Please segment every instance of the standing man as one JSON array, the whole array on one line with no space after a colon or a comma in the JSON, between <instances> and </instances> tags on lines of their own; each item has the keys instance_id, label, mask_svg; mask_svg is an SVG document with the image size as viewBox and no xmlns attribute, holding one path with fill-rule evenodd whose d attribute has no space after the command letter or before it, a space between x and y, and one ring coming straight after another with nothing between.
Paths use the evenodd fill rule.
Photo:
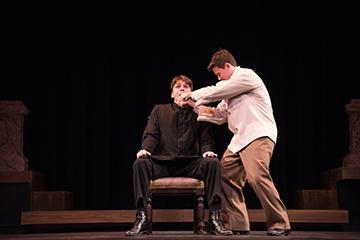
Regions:
<instances>
[{"instance_id":1,"label":"standing man","mask_svg":"<svg viewBox=\"0 0 360 240\"><path fill-rule=\"evenodd\" d=\"M132 228L125 235L132 236L151 233L146 211L150 181L159 178L173 176L193 177L204 181L205 187L205 194L209 209L209 218L206 227L208 233L219 235L232 235L231 231L224 228L220 215L221 199L221 181L220 162L213 150L214 141L210 124L205 122L198 122L196 113L188 106L181 106L184 101L180 96L181 92L191 92L193 85L192 81L184 75L174 77L170 85L171 91L171 97L175 100L171 104L159 104L155 105L151 113L144 131L142 141L142 148L137 154L137 158L133 164L133 183L136 212L136 219Z\"/></svg>"},{"instance_id":2,"label":"standing man","mask_svg":"<svg viewBox=\"0 0 360 240\"><path fill-rule=\"evenodd\" d=\"M209 121L220 125L227 122L230 130L234 134L221 160L223 188L222 214L224 221L225 227L231 228L234 234L249 234L250 228L248 214L242 190L247 181L257 196L265 212L267 229L267 234L274 236L287 236L290 232L290 225L286 209L282 201L270 175L269 167L277 137L277 128L273 113L271 101L267 89L262 80L253 70L237 66L236 60L229 51L223 49L214 53L208 66L208 70L213 72L217 77L219 81L216 85L202 88L192 92L181 93L181 97L189 102L192 100L196 102L195 106L199 116L198 121ZM214 109L202 105L222 100Z\"/></svg>"}]
</instances>

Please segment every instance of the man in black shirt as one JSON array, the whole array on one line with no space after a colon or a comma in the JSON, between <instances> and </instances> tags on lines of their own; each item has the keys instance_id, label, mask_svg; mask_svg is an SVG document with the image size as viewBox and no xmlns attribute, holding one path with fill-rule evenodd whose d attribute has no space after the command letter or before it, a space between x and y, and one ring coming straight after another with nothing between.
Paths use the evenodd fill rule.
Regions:
<instances>
[{"instance_id":1,"label":"man in black shirt","mask_svg":"<svg viewBox=\"0 0 360 240\"><path fill-rule=\"evenodd\" d=\"M184 100L179 97L181 92L190 92L193 86L192 81L184 75L179 75L174 78L170 84L171 90L171 96L175 101L170 104L161 104L155 105L151 113L144 131L142 141L142 148L137 154L137 158L133 164L133 180L134 196L137 213L136 219L133 228L125 233L129 236L134 236L142 234L150 234L149 223L147 217L145 208L147 203L149 186L151 180L172 176L193 177L204 181L206 198L209 208L209 219L206 228L207 232L219 235L230 235L233 233L229 230L225 230L220 219L221 191L221 176L219 160L213 150L214 143L210 124L206 122L197 122L197 115L190 106L186 105L182 107ZM186 100L189 105L195 104L190 100Z\"/></svg>"}]
</instances>

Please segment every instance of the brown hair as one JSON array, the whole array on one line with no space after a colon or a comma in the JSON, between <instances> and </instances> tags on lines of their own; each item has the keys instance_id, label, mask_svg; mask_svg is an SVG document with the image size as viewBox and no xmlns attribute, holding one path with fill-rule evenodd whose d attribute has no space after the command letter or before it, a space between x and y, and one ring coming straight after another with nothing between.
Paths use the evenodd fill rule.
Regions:
<instances>
[{"instance_id":1,"label":"brown hair","mask_svg":"<svg viewBox=\"0 0 360 240\"><path fill-rule=\"evenodd\" d=\"M177 75L179 76L175 76L172 80L170 84L170 89L172 90L174 86L177 82L181 80L188 84L190 87L192 91L193 89L193 83L191 79L184 75Z\"/></svg>"},{"instance_id":2,"label":"brown hair","mask_svg":"<svg viewBox=\"0 0 360 240\"><path fill-rule=\"evenodd\" d=\"M214 53L209 64L207 68L209 72L210 71L215 67L222 68L224 68L225 64L228 63L229 63L234 66L237 66L237 63L235 59L231 53L225 49L221 49Z\"/></svg>"}]
</instances>

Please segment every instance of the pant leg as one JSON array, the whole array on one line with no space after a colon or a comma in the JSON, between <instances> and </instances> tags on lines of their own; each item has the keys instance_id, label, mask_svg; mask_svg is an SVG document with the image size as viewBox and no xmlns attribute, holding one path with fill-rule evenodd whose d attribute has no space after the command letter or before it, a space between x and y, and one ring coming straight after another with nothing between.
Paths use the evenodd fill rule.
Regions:
<instances>
[{"instance_id":1,"label":"pant leg","mask_svg":"<svg viewBox=\"0 0 360 240\"><path fill-rule=\"evenodd\" d=\"M212 206L212 205L216 205L216 208L220 208L221 194L221 173L220 162L218 158L213 158L207 157L209 158L201 158L201 168L200 168L204 175L205 187L205 193L209 209L212 209ZM214 210L219 210L217 209L213 209Z\"/></svg>"},{"instance_id":2,"label":"pant leg","mask_svg":"<svg viewBox=\"0 0 360 240\"><path fill-rule=\"evenodd\" d=\"M228 148L223 155L221 160L222 182L222 202L221 206L222 216L224 224L227 229L231 229L237 231L249 231L250 227L248 214L244 196L242 190L246 182L246 173L245 171L239 155L232 153Z\"/></svg>"},{"instance_id":3,"label":"pant leg","mask_svg":"<svg viewBox=\"0 0 360 240\"><path fill-rule=\"evenodd\" d=\"M142 158L137 158L134 162L132 167L133 169L133 186L135 205L136 208L145 208L148 197L148 193L149 189L150 181L153 177L152 165L152 161L149 158L145 157L140 157Z\"/></svg>"},{"instance_id":4,"label":"pant leg","mask_svg":"<svg viewBox=\"0 0 360 240\"><path fill-rule=\"evenodd\" d=\"M139 205L144 208L147 204L150 181L158 178L170 176L171 161L159 161L150 157L141 157L137 158L133 164L133 186L135 205L137 209Z\"/></svg>"},{"instance_id":5,"label":"pant leg","mask_svg":"<svg viewBox=\"0 0 360 240\"><path fill-rule=\"evenodd\" d=\"M269 166L275 144L268 138L259 138L251 143L245 148L239 152L241 158L247 175L247 181L257 196L264 210L266 218L266 223L268 228L285 228L290 229L290 225L286 209L282 201L270 175Z\"/></svg>"},{"instance_id":6,"label":"pant leg","mask_svg":"<svg viewBox=\"0 0 360 240\"><path fill-rule=\"evenodd\" d=\"M207 157L205 158L200 157L200 158L195 159L188 164L179 174L184 176L196 178L204 181L205 187L205 192L206 200L208 204L209 209L215 199L218 202L216 203L220 208L221 194L221 175L220 162L218 158Z\"/></svg>"}]
</instances>

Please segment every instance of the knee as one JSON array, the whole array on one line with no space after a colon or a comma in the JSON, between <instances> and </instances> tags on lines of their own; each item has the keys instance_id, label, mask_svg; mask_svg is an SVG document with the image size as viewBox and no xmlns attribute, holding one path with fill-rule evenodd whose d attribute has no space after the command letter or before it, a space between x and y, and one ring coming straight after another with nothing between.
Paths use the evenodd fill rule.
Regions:
<instances>
[{"instance_id":1,"label":"knee","mask_svg":"<svg viewBox=\"0 0 360 240\"><path fill-rule=\"evenodd\" d=\"M258 184L262 181L263 181L263 178L259 175L252 174L248 174L247 176L247 180L250 185L254 186Z\"/></svg>"},{"instance_id":2,"label":"knee","mask_svg":"<svg viewBox=\"0 0 360 240\"><path fill-rule=\"evenodd\" d=\"M150 162L149 158L145 157L140 157L142 158L138 158L134 161L133 166L132 164L133 169L144 168L142 167L147 166Z\"/></svg>"},{"instance_id":3,"label":"knee","mask_svg":"<svg viewBox=\"0 0 360 240\"><path fill-rule=\"evenodd\" d=\"M207 158L203 158L203 162L208 166L219 168L220 168L220 162L218 158L216 157L205 157Z\"/></svg>"}]
</instances>

